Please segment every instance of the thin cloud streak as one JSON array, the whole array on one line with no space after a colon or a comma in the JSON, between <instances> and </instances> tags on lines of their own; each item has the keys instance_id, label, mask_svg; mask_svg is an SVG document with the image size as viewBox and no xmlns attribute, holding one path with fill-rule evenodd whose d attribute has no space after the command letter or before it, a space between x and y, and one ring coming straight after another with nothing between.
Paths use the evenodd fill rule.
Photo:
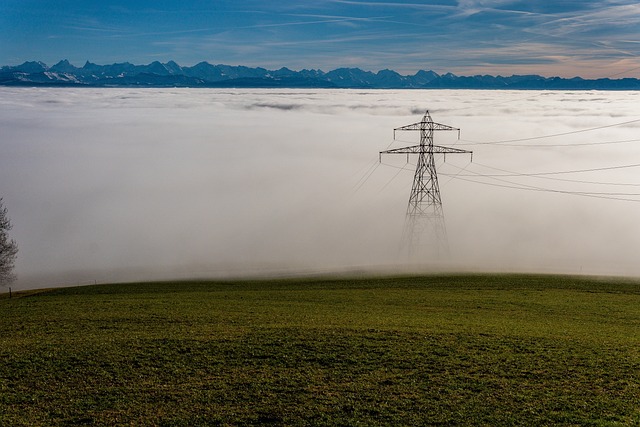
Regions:
<instances>
[{"instance_id":1,"label":"thin cloud streak","mask_svg":"<svg viewBox=\"0 0 640 427\"><path fill-rule=\"evenodd\" d=\"M597 78L616 75L635 68L633 64L620 67L616 65L625 58L639 58L638 45L640 6L631 1L605 2L598 1L549 3L512 1L467 1L434 3L336 0L315 2L232 2L223 0L210 7L191 1L162 5L146 0L118 7L106 7L101 3L89 1L72 10L63 5L52 11L42 7L42 0L33 0L28 7L0 6L0 38L5 41L0 52L0 63L10 65L36 59L52 65L64 58L76 63L88 60L97 63L119 62L146 63L157 59L191 65L206 60L222 63L275 68L312 68L333 69L351 65L367 70L393 69L403 74L412 74L422 69L431 69L440 73L505 74L529 74L533 72L546 76ZM549 54L532 50L532 43L539 43Z\"/></svg>"},{"instance_id":2,"label":"thin cloud streak","mask_svg":"<svg viewBox=\"0 0 640 427\"><path fill-rule=\"evenodd\" d=\"M381 7L398 8L415 9L427 11L432 11L451 12L456 10L455 6L414 3L405 2L403 3L377 2L363 1L335 0L330 0L331 3L357 6L372 7Z\"/></svg>"}]
</instances>

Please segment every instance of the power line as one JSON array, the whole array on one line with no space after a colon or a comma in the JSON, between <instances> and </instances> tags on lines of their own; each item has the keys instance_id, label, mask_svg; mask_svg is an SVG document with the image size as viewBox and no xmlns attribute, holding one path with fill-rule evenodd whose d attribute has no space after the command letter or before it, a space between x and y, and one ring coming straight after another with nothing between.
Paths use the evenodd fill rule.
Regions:
<instances>
[{"instance_id":1,"label":"power line","mask_svg":"<svg viewBox=\"0 0 640 427\"><path fill-rule=\"evenodd\" d=\"M566 194L571 195L588 197L602 199L623 201L636 202L640 203L640 199L633 199L594 194L586 193L579 193L561 190L548 189L531 187L532 188L519 186L518 184L510 185L499 184L479 181L461 177L457 177L454 179L458 179L463 181L468 182L496 187L530 191L547 192Z\"/></svg>"},{"instance_id":2,"label":"power line","mask_svg":"<svg viewBox=\"0 0 640 427\"><path fill-rule=\"evenodd\" d=\"M379 190L379 194L380 193L393 181L394 181L401 172L408 169L400 168L399 168L398 172Z\"/></svg>"},{"instance_id":3,"label":"power line","mask_svg":"<svg viewBox=\"0 0 640 427\"><path fill-rule=\"evenodd\" d=\"M503 169L498 168L476 162L475 164L477 165L507 173L517 175L537 176L540 175L551 175L564 174L579 173L599 171L620 169L640 167L640 163L636 164L621 165L605 167L598 168L582 169L574 170L556 171L535 173L521 174Z\"/></svg>"},{"instance_id":4,"label":"power line","mask_svg":"<svg viewBox=\"0 0 640 427\"><path fill-rule=\"evenodd\" d=\"M640 187L640 183L625 183L605 182L595 181L577 180L569 179L555 178L544 176L539 176L523 174L517 174L505 174L495 175L481 174L482 177L516 177L520 176L525 177L530 177L550 180L562 182L566 182L582 184L595 185L620 186L636 187ZM443 176L454 177L468 177L479 176L477 175L457 173L459 174L452 174L442 173Z\"/></svg>"},{"instance_id":5,"label":"power line","mask_svg":"<svg viewBox=\"0 0 640 427\"><path fill-rule=\"evenodd\" d=\"M545 148L560 147L578 147L585 146L608 145L626 143L632 142L636 142L640 141L640 139L630 139L626 140L622 140L599 142L577 143L551 144L516 144L500 143L500 146L509 147L541 147ZM498 144L498 142L475 142L467 140L461 139L461 143L457 145L494 145Z\"/></svg>"},{"instance_id":6,"label":"power line","mask_svg":"<svg viewBox=\"0 0 640 427\"><path fill-rule=\"evenodd\" d=\"M640 196L640 193L626 193L604 192L595 192L573 191L542 187L524 184L510 181L493 176L486 176L477 172L474 176L481 178L488 178L505 184L498 184L474 180L460 176L454 177L455 179L459 179L464 181L471 182L499 187L531 191L546 192L564 194L588 197L616 200L640 202L640 199L632 199L620 197L618 196Z\"/></svg>"},{"instance_id":7,"label":"power line","mask_svg":"<svg viewBox=\"0 0 640 427\"><path fill-rule=\"evenodd\" d=\"M640 187L640 183L629 183L612 182L592 181L557 178L549 177L549 175L580 173L611 170L640 167L640 164L623 165L599 168L561 171L542 172L530 173L520 173L490 166L480 163L479 162L470 163L455 174L445 173L440 173L451 178L458 177L473 177L480 176L490 178L515 177L528 177L552 180L556 181L586 184ZM461 174L472 164L499 171L505 173L499 174L484 174L473 172L470 174ZM381 165L411 172L413 169L408 169L403 166L398 166L386 163L381 163Z\"/></svg>"},{"instance_id":8,"label":"power line","mask_svg":"<svg viewBox=\"0 0 640 427\"><path fill-rule=\"evenodd\" d=\"M359 180L354 189L354 193L357 193L364 185L373 174L378 167L379 167L379 163L376 162L373 166L369 168L365 174L365 176Z\"/></svg>"},{"instance_id":9,"label":"power line","mask_svg":"<svg viewBox=\"0 0 640 427\"><path fill-rule=\"evenodd\" d=\"M461 175L462 173L466 171L468 167L473 163L470 162L466 164L464 168L458 168L460 169L458 173L454 175L448 174L442 174L449 177L449 180L444 183L443 182L443 187L448 184L454 179Z\"/></svg>"},{"instance_id":10,"label":"power line","mask_svg":"<svg viewBox=\"0 0 640 427\"><path fill-rule=\"evenodd\" d=\"M513 173L509 171L502 169L497 168L486 165L475 163L481 166L488 168L505 172L509 172L509 175L487 175L483 174L475 173L475 176L479 176L492 178L512 184L517 184L510 181L503 180L498 178L505 176L523 176L527 177L530 176L535 177L535 174L521 174ZM605 168L599 168L590 170L568 171L563 171L553 172L549 174L555 174L572 173L589 171L596 170L607 170L624 168L633 167L640 167L640 163L635 165L631 165L617 166ZM603 192L576 192L571 193L593 194L604 195L616 195L631 196L640 195L640 193L625 193ZM518 184L527 187L535 187L523 184ZM545 178L542 175L541 178Z\"/></svg>"},{"instance_id":11,"label":"power line","mask_svg":"<svg viewBox=\"0 0 640 427\"><path fill-rule=\"evenodd\" d=\"M589 128L566 132L553 134L545 135L534 137L522 138L506 140L496 141L467 141L470 143L481 145L496 145L508 143L542 139L550 138L575 134L580 133L588 132L596 130L620 126L633 123L640 122L640 119L635 119L629 121Z\"/></svg>"},{"instance_id":12,"label":"power line","mask_svg":"<svg viewBox=\"0 0 640 427\"><path fill-rule=\"evenodd\" d=\"M415 165L413 165L409 163L404 163L406 164L402 166L398 166L382 162L381 161L380 165L394 168L399 169L403 171L413 172L415 171ZM414 166L412 169L409 169L404 166L409 165Z\"/></svg>"},{"instance_id":13,"label":"power line","mask_svg":"<svg viewBox=\"0 0 640 427\"><path fill-rule=\"evenodd\" d=\"M549 177L549 175L554 175L580 173L599 171L613 170L640 167L640 164L623 165L599 168L575 170L559 171L532 173L519 173L482 164L476 162L475 164L486 168L503 172L503 174L481 174L485 177L530 177L568 182L573 182L587 184L607 185L618 186L640 186L640 184L632 183L623 183L603 182L554 178ZM477 175L465 175L468 176L478 176Z\"/></svg>"},{"instance_id":14,"label":"power line","mask_svg":"<svg viewBox=\"0 0 640 427\"><path fill-rule=\"evenodd\" d=\"M360 177L357 181L354 187L358 186L360 183L367 175L371 170L371 169L375 167L378 162L377 158L371 162L368 163L368 166L363 167L360 171L355 174L355 176L361 175L360 176Z\"/></svg>"}]
</instances>

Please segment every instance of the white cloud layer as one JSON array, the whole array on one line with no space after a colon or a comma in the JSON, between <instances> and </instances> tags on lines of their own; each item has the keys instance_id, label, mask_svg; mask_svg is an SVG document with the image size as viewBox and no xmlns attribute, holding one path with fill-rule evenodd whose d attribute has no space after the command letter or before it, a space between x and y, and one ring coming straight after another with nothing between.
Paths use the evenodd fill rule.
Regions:
<instances>
[{"instance_id":1,"label":"white cloud layer","mask_svg":"<svg viewBox=\"0 0 640 427\"><path fill-rule=\"evenodd\" d=\"M436 121L463 129L461 142L455 133L437 133L435 143L474 150L474 157L452 155L438 159L442 197L453 258L443 268L464 270L525 271L639 275L637 256L640 246L640 201L640 167L530 177L515 174L558 172L640 164L640 102L639 92L388 91L328 90L54 89L2 88L0 92L0 192L14 225L11 235L20 245L17 267L20 287L116 280L228 276L265 273L341 271L345 269L398 270L408 261L397 253L413 174L405 156L386 156L377 168L378 151L416 144L418 135L405 132L392 141L393 128L419 121L426 108ZM487 144L555 134L563 136ZM428 259L420 268L436 268ZM567 192L605 193L579 196ZM511 176L481 178L477 174ZM530 186L528 190L507 187Z\"/></svg>"}]
</instances>

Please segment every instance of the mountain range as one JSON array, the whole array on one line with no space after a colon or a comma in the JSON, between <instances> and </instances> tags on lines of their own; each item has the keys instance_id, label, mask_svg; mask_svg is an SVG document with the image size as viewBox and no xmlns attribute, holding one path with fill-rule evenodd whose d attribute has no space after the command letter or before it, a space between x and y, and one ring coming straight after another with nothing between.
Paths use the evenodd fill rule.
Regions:
<instances>
[{"instance_id":1,"label":"mountain range","mask_svg":"<svg viewBox=\"0 0 640 427\"><path fill-rule=\"evenodd\" d=\"M1 66L0 71L0 86L60 86L83 87L196 87L219 88L347 88L370 89L495 89L578 90L640 90L640 79L633 78L611 79L607 78L595 79L548 77L536 75L514 75L507 77L486 75L460 76L450 73L442 74L422 70L413 75L402 75L392 70L385 69L376 73L355 68L340 68L327 72L316 69L296 71L285 68L274 70L242 66L218 65L202 62L190 67L181 66L173 61L163 63L156 61L146 65L135 65L128 62L105 65L98 65L88 61L80 68L73 65L65 59L50 67L41 62L30 61L16 66Z\"/></svg>"}]
</instances>

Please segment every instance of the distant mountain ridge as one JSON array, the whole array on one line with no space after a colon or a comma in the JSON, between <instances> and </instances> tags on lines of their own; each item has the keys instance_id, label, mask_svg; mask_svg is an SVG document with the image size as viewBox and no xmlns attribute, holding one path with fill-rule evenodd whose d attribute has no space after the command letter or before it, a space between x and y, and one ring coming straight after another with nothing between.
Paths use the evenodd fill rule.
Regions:
<instances>
[{"instance_id":1,"label":"distant mountain ridge","mask_svg":"<svg viewBox=\"0 0 640 427\"><path fill-rule=\"evenodd\" d=\"M221 88L346 88L369 89L494 89L579 90L640 90L640 79L633 78L611 79L607 78L597 79L546 77L535 75L514 75L507 77L486 75L460 76L450 73L440 75L433 71L420 70L415 75L401 75L393 70L385 69L376 73L355 68L340 68L327 72L315 69L294 71L284 67L277 70L269 70L259 67L234 66L202 62L190 67L183 67L172 61L165 63L155 61L147 65L135 65L127 62L101 66L88 61L80 68L73 65L66 59L50 67L41 62L31 61L15 66L1 66L0 71L0 86L60 86L83 87L198 87Z\"/></svg>"}]
</instances>

